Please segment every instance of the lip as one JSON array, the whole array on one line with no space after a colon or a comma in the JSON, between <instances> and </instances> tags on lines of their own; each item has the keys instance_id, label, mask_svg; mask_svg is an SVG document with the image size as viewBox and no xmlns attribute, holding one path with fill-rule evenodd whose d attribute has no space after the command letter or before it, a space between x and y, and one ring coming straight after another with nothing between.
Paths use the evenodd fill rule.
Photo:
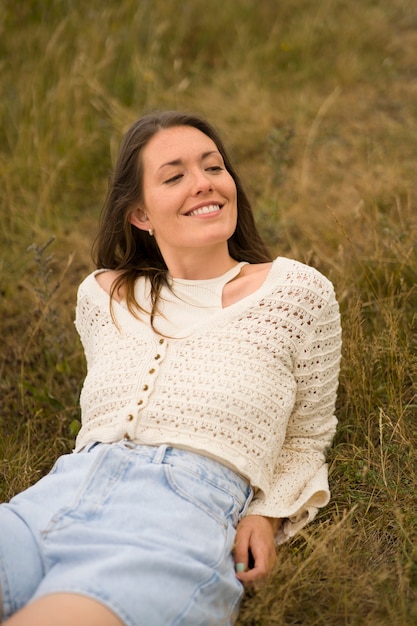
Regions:
<instances>
[{"instance_id":1,"label":"lip","mask_svg":"<svg viewBox=\"0 0 417 626\"><path fill-rule=\"evenodd\" d=\"M216 213L223 208L224 204L220 202L214 201L206 201L194 206L183 215L189 217L190 217L192 213L201 209L212 207L218 207L218 209L213 211L209 211L206 213L201 213L193 217L207 216Z\"/></svg>"}]
</instances>

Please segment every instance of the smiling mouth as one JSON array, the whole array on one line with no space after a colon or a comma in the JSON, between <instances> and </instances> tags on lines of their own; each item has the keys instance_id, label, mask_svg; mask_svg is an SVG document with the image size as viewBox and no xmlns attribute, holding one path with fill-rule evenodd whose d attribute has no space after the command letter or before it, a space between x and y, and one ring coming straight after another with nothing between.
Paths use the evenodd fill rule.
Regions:
<instances>
[{"instance_id":1,"label":"smiling mouth","mask_svg":"<svg viewBox=\"0 0 417 626\"><path fill-rule=\"evenodd\" d=\"M185 215L189 216L195 216L213 213L218 211L222 208L220 205L216 204L217 205L209 205L201 207L191 211Z\"/></svg>"}]
</instances>

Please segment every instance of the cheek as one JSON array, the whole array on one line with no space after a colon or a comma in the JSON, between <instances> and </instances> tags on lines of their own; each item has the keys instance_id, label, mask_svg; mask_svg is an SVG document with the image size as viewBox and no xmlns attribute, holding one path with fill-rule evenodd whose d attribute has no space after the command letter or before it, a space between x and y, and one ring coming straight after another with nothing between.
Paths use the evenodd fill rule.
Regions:
<instances>
[{"instance_id":1,"label":"cheek","mask_svg":"<svg viewBox=\"0 0 417 626\"><path fill-rule=\"evenodd\" d=\"M164 209L169 203L162 193L156 192L150 189L144 196L144 203L143 201L144 210L150 219L157 220L163 215Z\"/></svg>"},{"instance_id":2,"label":"cheek","mask_svg":"<svg viewBox=\"0 0 417 626\"><path fill-rule=\"evenodd\" d=\"M228 194L230 198L235 200L236 203L237 199L237 190L236 185L232 177L229 175L230 177L228 187Z\"/></svg>"},{"instance_id":3,"label":"cheek","mask_svg":"<svg viewBox=\"0 0 417 626\"><path fill-rule=\"evenodd\" d=\"M235 206L236 214L236 216L238 211L237 202L237 190L234 184L231 188L229 195L230 200L231 204L232 204Z\"/></svg>"}]
</instances>

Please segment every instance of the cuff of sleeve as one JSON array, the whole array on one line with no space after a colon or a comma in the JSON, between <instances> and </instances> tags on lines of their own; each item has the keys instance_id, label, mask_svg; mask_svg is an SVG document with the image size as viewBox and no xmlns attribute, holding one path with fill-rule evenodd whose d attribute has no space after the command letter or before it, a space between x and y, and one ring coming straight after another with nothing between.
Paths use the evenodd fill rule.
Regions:
<instances>
[{"instance_id":1,"label":"cuff of sleeve","mask_svg":"<svg viewBox=\"0 0 417 626\"><path fill-rule=\"evenodd\" d=\"M277 545L281 544L287 541L292 537L302 528L314 519L319 509L327 505L330 499L330 493L327 481L327 465L323 465L314 477L306 485L297 499L291 503L279 502L273 502L263 496L258 499L256 496L249 506L247 514L261 515L272 517L281 518L282 522L275 537L275 541Z\"/></svg>"},{"instance_id":2,"label":"cuff of sleeve","mask_svg":"<svg viewBox=\"0 0 417 626\"><path fill-rule=\"evenodd\" d=\"M275 536L275 541L276 545L280 545L284 543L294 536L298 531L314 519L318 511L318 507L309 507L305 508L297 514L288 518L283 519L281 524Z\"/></svg>"}]
</instances>

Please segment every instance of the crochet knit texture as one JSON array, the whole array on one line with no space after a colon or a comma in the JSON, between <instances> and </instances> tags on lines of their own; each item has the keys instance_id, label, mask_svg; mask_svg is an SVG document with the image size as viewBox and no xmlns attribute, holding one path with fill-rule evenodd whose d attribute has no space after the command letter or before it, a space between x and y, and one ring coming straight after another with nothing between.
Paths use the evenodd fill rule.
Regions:
<instances>
[{"instance_id":1,"label":"crochet knit texture","mask_svg":"<svg viewBox=\"0 0 417 626\"><path fill-rule=\"evenodd\" d=\"M227 465L248 479L254 490L254 497L246 513L280 518L284 520L275 540L281 544L312 519L329 498L325 453L332 440L336 428L335 406L341 347L340 315L332 284L316 270L299 262L279 257L274 262L263 285L253 293L189 329L182 338L169 338L154 332L146 315L139 320L120 303L113 302L114 322L111 315L109 295L98 284L94 273L89 275L79 287L76 322L86 355L88 371L81 395L82 425L76 444L76 452L93 441L112 442L127 438L144 445L169 445L205 454Z\"/></svg>"}]
</instances>

